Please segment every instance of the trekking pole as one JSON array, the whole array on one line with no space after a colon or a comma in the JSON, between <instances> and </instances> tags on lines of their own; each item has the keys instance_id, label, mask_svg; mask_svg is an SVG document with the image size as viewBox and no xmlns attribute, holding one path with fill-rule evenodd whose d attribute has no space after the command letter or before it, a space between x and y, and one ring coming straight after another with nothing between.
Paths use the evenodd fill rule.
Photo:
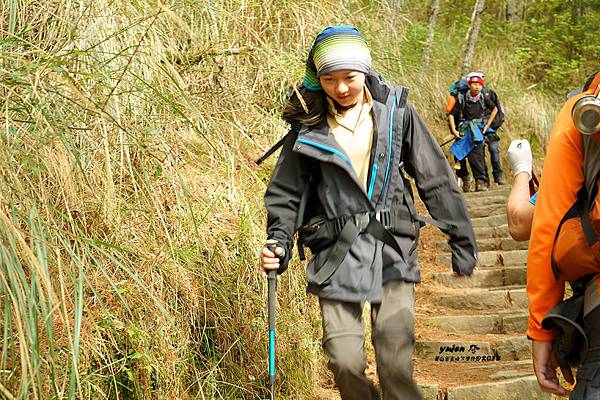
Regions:
<instances>
[{"instance_id":1,"label":"trekking pole","mask_svg":"<svg viewBox=\"0 0 600 400\"><path fill-rule=\"evenodd\" d=\"M450 139L441 144L440 143L440 147L442 147L449 143L453 140L455 139L453 138L451 139Z\"/></svg>"},{"instance_id":2,"label":"trekking pole","mask_svg":"<svg viewBox=\"0 0 600 400\"><path fill-rule=\"evenodd\" d=\"M442 147L454 140L455 140L455 137L452 135L445 137L444 139L445 141L441 144L438 146Z\"/></svg>"},{"instance_id":3,"label":"trekking pole","mask_svg":"<svg viewBox=\"0 0 600 400\"><path fill-rule=\"evenodd\" d=\"M269 377L268 382L270 389L270 396L271 400L275 399L274 395L275 391L275 335L276 313L276 300L277 270L269 270L267 274L268 286L268 317L269 339ZM278 243L278 240L270 239L266 241L266 248L274 253Z\"/></svg>"}]
</instances>

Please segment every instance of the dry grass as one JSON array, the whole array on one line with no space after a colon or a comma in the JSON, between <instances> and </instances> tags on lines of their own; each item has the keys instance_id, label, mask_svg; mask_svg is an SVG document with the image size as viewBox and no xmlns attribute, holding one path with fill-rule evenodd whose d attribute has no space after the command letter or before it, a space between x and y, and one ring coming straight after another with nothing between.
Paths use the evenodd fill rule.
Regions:
<instances>
[{"instance_id":1,"label":"dry grass","mask_svg":"<svg viewBox=\"0 0 600 400\"><path fill-rule=\"evenodd\" d=\"M265 0L196 2L33 0L10 0L4 3L0 20L0 80L2 120L0 135L0 294L0 392L5 397L41 399L61 398L122 399L211 399L260 398L265 396L266 350L265 282L256 274L257 249L264 238L262 199L270 167L257 168L251 161L286 131L277 112L290 88L303 74L302 60L315 34L324 26L339 23L359 24L372 45L376 67L392 81L408 84L413 89L411 99L440 137L446 136L442 108L454 67L438 60L427 77L405 61L406 32L413 24L406 15L394 15L387 2ZM290 398L312 398L324 371L318 336L320 332L315 299L305 296L302 267L298 262L281 278L278 356L281 394ZM539 111L551 109L541 96L532 95L530 108L527 98L506 96L514 110L529 109L523 123L531 125L535 135L543 134L546 125L538 125Z\"/></svg>"}]
</instances>

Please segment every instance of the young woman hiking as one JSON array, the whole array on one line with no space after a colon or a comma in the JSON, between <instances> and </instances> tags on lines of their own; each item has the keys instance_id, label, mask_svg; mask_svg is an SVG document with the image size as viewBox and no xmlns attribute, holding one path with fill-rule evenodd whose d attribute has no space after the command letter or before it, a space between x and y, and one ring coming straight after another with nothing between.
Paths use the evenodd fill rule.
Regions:
<instances>
[{"instance_id":1,"label":"young woman hiking","mask_svg":"<svg viewBox=\"0 0 600 400\"><path fill-rule=\"evenodd\" d=\"M266 247L262 249L260 264L262 271L277 269L280 274L286 267L292 251L293 234L300 227L301 240L312 250L313 257L307 268L308 292L319 297L323 329L323 347L343 400L380 399L373 383L365 376L364 333L362 311L365 300L371 304L372 341L374 345L381 389L386 400L405 400L420 399L421 395L412 377L412 356L414 348L414 284L420 281L416 241L421 222L415 214L410 183L404 175L404 171L413 178L420 196L432 216L450 237L453 270L460 275L471 275L476 262L476 243L463 198L445 157L423 121L412 107L405 105L407 89L389 85L372 70L370 52L359 30L349 26L333 26L325 29L316 37L308 57L303 85L295 90L284 109L283 118L293 126L285 142L265 195L268 239L278 241L278 246L273 253ZM309 194L304 207L303 194Z\"/></svg>"}]
</instances>

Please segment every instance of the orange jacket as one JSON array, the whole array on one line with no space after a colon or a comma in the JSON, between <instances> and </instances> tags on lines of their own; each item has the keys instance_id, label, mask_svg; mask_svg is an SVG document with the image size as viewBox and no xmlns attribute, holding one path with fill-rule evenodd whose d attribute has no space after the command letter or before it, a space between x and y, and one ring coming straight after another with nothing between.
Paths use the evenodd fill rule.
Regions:
<instances>
[{"instance_id":1,"label":"orange jacket","mask_svg":"<svg viewBox=\"0 0 600 400\"><path fill-rule=\"evenodd\" d=\"M545 161L535 208L528 254L527 281L527 292L529 303L529 317L527 335L532 339L542 341L553 341L554 333L541 328L541 322L548 311L562 301L565 281L555 279L551 267L550 259L556 231L562 218L577 199L577 193L584 183L583 167L583 156L581 136L573 124L571 113L574 103L585 94L591 94L592 89L580 95L575 96L566 102L555 120ZM590 88L595 88L600 82L599 72Z\"/></svg>"}]
</instances>

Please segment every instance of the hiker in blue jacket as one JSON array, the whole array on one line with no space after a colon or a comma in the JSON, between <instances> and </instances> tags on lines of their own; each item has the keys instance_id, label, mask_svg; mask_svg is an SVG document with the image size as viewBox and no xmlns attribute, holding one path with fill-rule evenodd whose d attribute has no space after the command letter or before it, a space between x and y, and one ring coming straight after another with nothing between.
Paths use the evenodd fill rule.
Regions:
<instances>
[{"instance_id":1,"label":"hiker in blue jacket","mask_svg":"<svg viewBox=\"0 0 600 400\"><path fill-rule=\"evenodd\" d=\"M308 56L303 84L294 91L283 111L283 118L293 126L285 141L265 195L268 240L277 240L278 247L272 253L266 246L261 250L260 271L277 269L279 274L284 271L291 255L294 234L298 230L300 240L310 248L313 256L307 267L308 292L319 297L323 328L323 347L343 400L368 400L380 398L376 386L365 376L364 331L362 312L365 300L371 304L372 341L374 345L381 391L386 400L405 400L420 399L421 395L412 377L412 356L415 344L414 329L414 284L420 281L416 241L423 220L415 212L410 181L406 178L405 173L413 178L420 196L437 225L448 235L452 254L452 269L459 275L471 275L476 262L476 242L464 201L444 155L426 125L414 109L406 103L407 88L389 85L372 70L370 52L360 32L350 25L325 28L316 38Z\"/></svg>"}]
</instances>

